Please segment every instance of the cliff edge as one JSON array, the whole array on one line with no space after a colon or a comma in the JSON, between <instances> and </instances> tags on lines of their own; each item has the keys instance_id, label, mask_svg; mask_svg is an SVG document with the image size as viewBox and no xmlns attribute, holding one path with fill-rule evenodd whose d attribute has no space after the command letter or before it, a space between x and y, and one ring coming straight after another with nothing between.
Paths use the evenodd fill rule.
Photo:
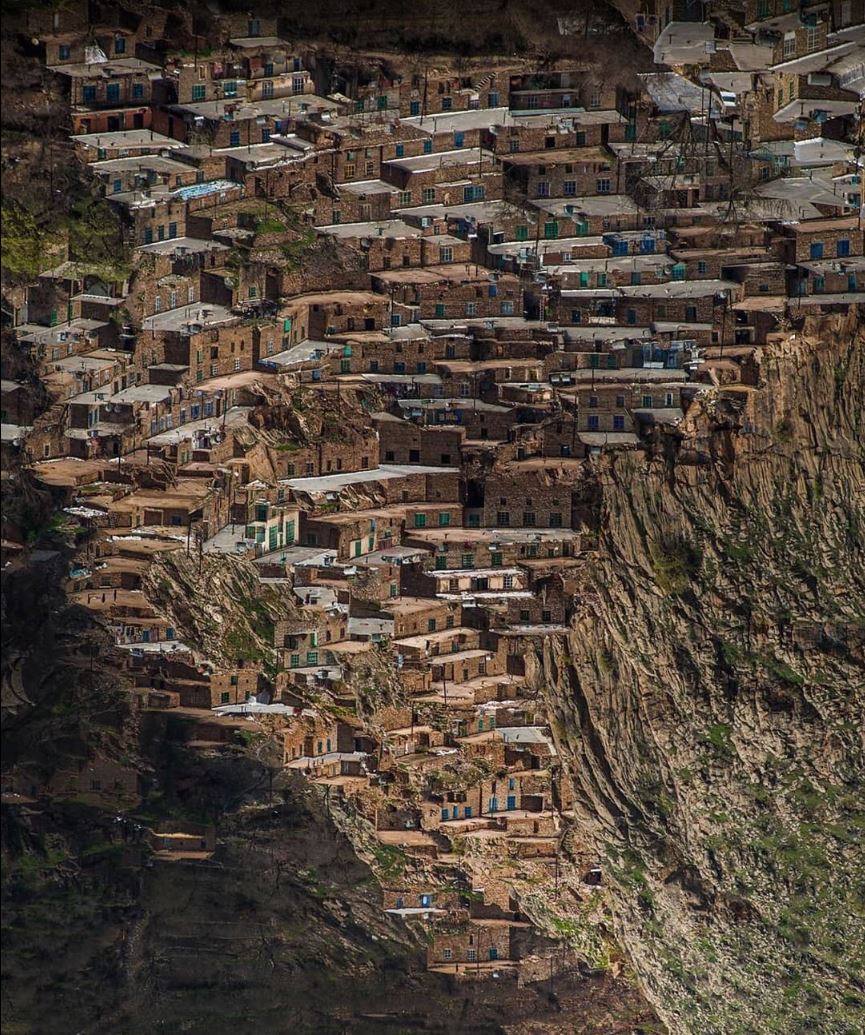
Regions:
<instances>
[{"instance_id":1,"label":"cliff edge","mask_svg":"<svg viewBox=\"0 0 865 1035\"><path fill-rule=\"evenodd\" d=\"M855 307L846 315L779 337L761 352L758 385L707 391L677 433L659 441L655 454L621 453L604 457L595 474L595 512L603 549L598 556L594 597L586 602L567 637L548 643L540 673L576 792L578 822L592 833L618 889L617 930L649 995L672 1033L798 1032L847 1033L861 1030L863 915L861 856L855 848L865 821L861 800L865 609L865 441L865 325Z\"/></svg>"}]
</instances>

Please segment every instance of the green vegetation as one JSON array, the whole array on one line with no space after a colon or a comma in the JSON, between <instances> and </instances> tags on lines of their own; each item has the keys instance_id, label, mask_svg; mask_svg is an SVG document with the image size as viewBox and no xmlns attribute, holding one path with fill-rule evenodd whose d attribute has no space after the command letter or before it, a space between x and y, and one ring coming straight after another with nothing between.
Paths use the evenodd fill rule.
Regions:
<instances>
[{"instance_id":1,"label":"green vegetation","mask_svg":"<svg viewBox=\"0 0 865 1035\"><path fill-rule=\"evenodd\" d=\"M386 883L398 880L405 872L407 865L407 859L405 853L397 847L376 843L372 849L375 862L375 868L382 882Z\"/></svg>"},{"instance_id":2,"label":"green vegetation","mask_svg":"<svg viewBox=\"0 0 865 1035\"><path fill-rule=\"evenodd\" d=\"M682 537L669 537L658 542L650 544L649 551L656 583L666 595L675 596L683 594L690 588L691 582L700 569L702 553L699 548Z\"/></svg>"},{"instance_id":3,"label":"green vegetation","mask_svg":"<svg viewBox=\"0 0 865 1035\"><path fill-rule=\"evenodd\" d=\"M46 252L44 234L34 216L13 202L4 201L2 208L2 221L3 231L0 237L0 248L2 248L2 265L6 274L25 280L34 280L42 270L49 267L52 259L51 253Z\"/></svg>"}]
</instances>

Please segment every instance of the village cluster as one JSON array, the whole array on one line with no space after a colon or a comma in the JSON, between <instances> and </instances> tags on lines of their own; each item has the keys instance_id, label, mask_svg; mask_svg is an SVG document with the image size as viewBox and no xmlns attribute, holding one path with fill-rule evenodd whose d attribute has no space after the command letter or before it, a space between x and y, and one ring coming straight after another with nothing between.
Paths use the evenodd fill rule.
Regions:
<instances>
[{"instance_id":1,"label":"village cluster","mask_svg":"<svg viewBox=\"0 0 865 1035\"><path fill-rule=\"evenodd\" d=\"M42 483L66 495L65 518L88 533L68 580L71 594L112 632L144 708L182 715L191 750L220 751L255 730L280 739L282 766L297 770L355 811L374 832L373 854L388 874L383 909L430 926L429 966L470 976L518 970L534 935L521 899L542 876L553 887L565 837L588 903L604 876L600 861L580 852L569 790L536 672L546 638L566 634L573 607L592 598L585 560L599 546L588 522L585 472L611 450L652 450L702 393L723 386L749 397L758 349L799 315L845 309L865 292L861 213L865 60L863 0L745 0L708 9L675 0L643 0L633 25L653 49L657 70L625 78L576 60L395 58L371 77L331 53L283 40L275 19L226 17L224 42L174 50L163 11L141 7L94 26L85 4L33 12L30 30L70 104L72 144L124 221L131 273L66 260L4 300L4 318L34 357L52 405L35 419L29 385L2 382L3 455L21 454ZM297 609L269 626L269 647L215 660L184 640L147 582L149 567L173 551L199 563L254 561L262 586L290 586ZM101 760L55 780L53 794L135 793L137 774ZM214 849L213 830L154 833L154 849L173 858L207 857Z\"/></svg>"}]
</instances>

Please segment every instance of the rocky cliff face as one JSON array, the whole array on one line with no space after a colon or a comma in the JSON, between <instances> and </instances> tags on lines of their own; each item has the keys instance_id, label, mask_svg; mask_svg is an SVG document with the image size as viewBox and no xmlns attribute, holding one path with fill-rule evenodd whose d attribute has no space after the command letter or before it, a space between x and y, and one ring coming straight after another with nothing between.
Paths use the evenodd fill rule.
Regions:
<instances>
[{"instance_id":1,"label":"rocky cliff face","mask_svg":"<svg viewBox=\"0 0 865 1035\"><path fill-rule=\"evenodd\" d=\"M865 1006L862 990L863 901L860 841L865 823L862 799L865 600L865 325L856 310L778 341L763 350L757 388L709 391L691 411L680 433L660 442L655 455L612 453L597 466L594 498L601 548L593 580L595 590L567 637L548 645L538 671L576 791L578 823L592 835L617 889L616 929L651 999L672 1033L861 1032Z\"/></svg>"}]
</instances>

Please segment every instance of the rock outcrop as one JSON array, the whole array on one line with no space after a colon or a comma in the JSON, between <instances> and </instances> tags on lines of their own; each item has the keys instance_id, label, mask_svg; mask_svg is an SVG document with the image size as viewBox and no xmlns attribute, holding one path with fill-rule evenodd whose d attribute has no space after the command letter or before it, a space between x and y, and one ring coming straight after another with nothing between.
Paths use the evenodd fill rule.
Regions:
<instances>
[{"instance_id":1,"label":"rock outcrop","mask_svg":"<svg viewBox=\"0 0 865 1035\"><path fill-rule=\"evenodd\" d=\"M855 308L847 315L775 340L761 352L759 385L706 391L680 431L659 444L656 454L618 453L602 458L594 487L601 549L593 575L594 590L567 636L548 643L538 673L576 792L577 824L590 833L617 888L616 929L646 990L672 1033L819 1032L831 1035L860 1031L865 1009L862 987L863 904L860 840L865 819L862 801L865 601L865 325Z\"/></svg>"}]
</instances>

